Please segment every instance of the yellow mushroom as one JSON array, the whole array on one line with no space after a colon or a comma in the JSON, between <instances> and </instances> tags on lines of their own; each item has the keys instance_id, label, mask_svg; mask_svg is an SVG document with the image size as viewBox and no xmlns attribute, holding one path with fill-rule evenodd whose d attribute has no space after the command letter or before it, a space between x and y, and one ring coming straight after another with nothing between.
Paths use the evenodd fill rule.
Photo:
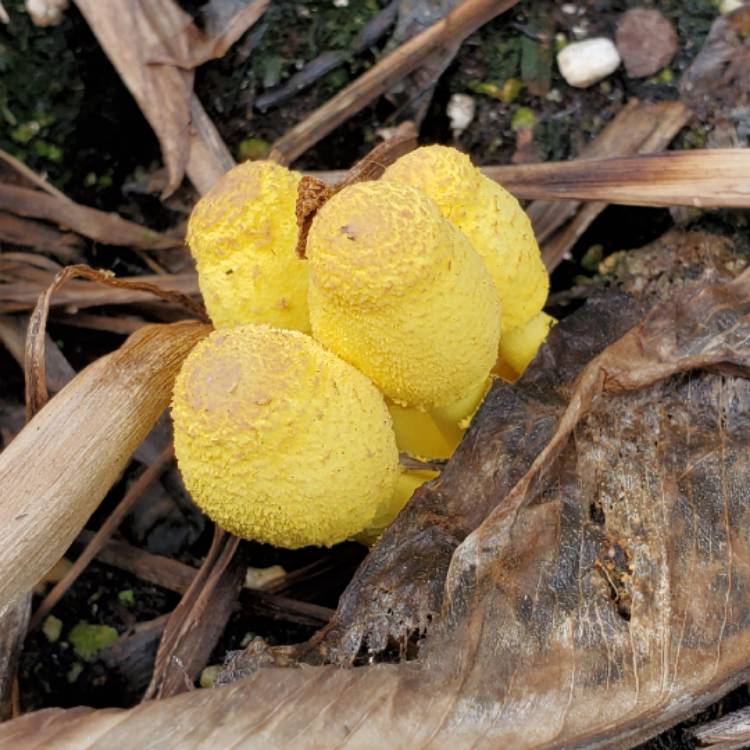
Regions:
<instances>
[{"instance_id":1,"label":"yellow mushroom","mask_svg":"<svg viewBox=\"0 0 750 750\"><path fill-rule=\"evenodd\" d=\"M424 483L438 476L438 471L427 470L405 470L401 472L394 492L389 502L381 505L379 511L371 523L361 532L356 537L356 541L368 546L375 544L382 535L386 527L393 521L409 500L415 491Z\"/></svg>"},{"instance_id":2,"label":"yellow mushroom","mask_svg":"<svg viewBox=\"0 0 750 750\"><path fill-rule=\"evenodd\" d=\"M190 353L176 381L172 407L176 455L186 485L196 503L220 526L245 538L289 548L311 545L329 546L352 537L369 527L391 504L399 477L398 454L391 421L383 397L365 376L302 333L263 326L245 325L213 332Z\"/></svg>"},{"instance_id":3,"label":"yellow mushroom","mask_svg":"<svg viewBox=\"0 0 750 750\"><path fill-rule=\"evenodd\" d=\"M297 189L301 175L269 161L255 161L242 163L229 171L196 205L190 217L187 239L198 269L200 287L209 314L215 326L223 327L245 323L265 323L309 332L309 320L307 300L308 266L296 253L297 235L296 211Z\"/></svg>"},{"instance_id":4,"label":"yellow mushroom","mask_svg":"<svg viewBox=\"0 0 750 750\"><path fill-rule=\"evenodd\" d=\"M546 339L550 329L556 323L555 319L541 311L525 325L507 332L501 337L499 351L500 357L495 371L505 379L514 381L524 372L535 356L541 345ZM503 365L507 365L507 369L503 370L500 369Z\"/></svg>"},{"instance_id":5,"label":"yellow mushroom","mask_svg":"<svg viewBox=\"0 0 750 750\"><path fill-rule=\"evenodd\" d=\"M310 267L309 305L314 338L364 373L395 403L429 410L454 403L471 390L483 386L496 359L500 328L500 304L491 278L485 266L464 235L442 217L436 204L419 190L396 182L373 181L350 185L332 197L317 213L306 244Z\"/></svg>"},{"instance_id":6,"label":"yellow mushroom","mask_svg":"<svg viewBox=\"0 0 750 750\"><path fill-rule=\"evenodd\" d=\"M386 169L382 179L410 185L418 188L436 202L444 216L465 234L490 271L502 304L502 334L526 325L542 310L547 298L549 281L529 219L515 198L497 183L484 176L472 163L468 156L453 148L435 145L417 149L403 156Z\"/></svg>"}]
</instances>

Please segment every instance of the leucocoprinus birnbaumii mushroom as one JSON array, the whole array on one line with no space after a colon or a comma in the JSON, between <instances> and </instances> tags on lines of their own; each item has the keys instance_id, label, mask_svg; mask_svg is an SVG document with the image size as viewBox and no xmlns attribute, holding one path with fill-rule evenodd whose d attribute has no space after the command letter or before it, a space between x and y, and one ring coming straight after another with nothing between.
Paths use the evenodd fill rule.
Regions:
<instances>
[{"instance_id":1,"label":"leucocoprinus birnbaumii mushroom","mask_svg":"<svg viewBox=\"0 0 750 750\"><path fill-rule=\"evenodd\" d=\"M311 226L306 249L310 265L309 306L314 337L366 375L395 403L429 410L454 403L472 389L483 387L496 358L500 327L500 304L487 268L464 235L443 218L436 204L418 189L395 182L372 181L351 185L338 192L320 209Z\"/></svg>"},{"instance_id":2,"label":"leucocoprinus birnbaumii mushroom","mask_svg":"<svg viewBox=\"0 0 750 750\"><path fill-rule=\"evenodd\" d=\"M296 220L297 190L301 175L269 161L249 161L233 168L196 204L189 221L187 239L198 269L200 288L210 317L216 328L246 323L263 323L309 332L309 320L307 300L308 268L306 261L298 256L296 250L298 231Z\"/></svg>"},{"instance_id":3,"label":"leucocoprinus birnbaumii mushroom","mask_svg":"<svg viewBox=\"0 0 750 750\"><path fill-rule=\"evenodd\" d=\"M175 449L181 474L194 500L218 525L242 537L293 549L309 545L329 546L352 537L371 526L384 507L390 507L400 473L397 449L391 419L382 396L364 375L303 333L256 324L214 331L189 354L176 381L172 407Z\"/></svg>"},{"instance_id":4,"label":"leucocoprinus birnbaumii mushroom","mask_svg":"<svg viewBox=\"0 0 750 750\"><path fill-rule=\"evenodd\" d=\"M502 330L499 347L499 358L510 363L517 375L521 373L545 338L549 327L549 318L545 316L531 324L540 314L548 296L549 280L529 219L515 198L497 183L484 176L472 163L468 156L453 148L436 145L417 149L403 156L387 168L381 180L395 181L417 187L435 201L445 217L465 234L490 271L502 305ZM526 340L522 356L518 356L522 337ZM507 338L512 331L516 335Z\"/></svg>"}]
</instances>

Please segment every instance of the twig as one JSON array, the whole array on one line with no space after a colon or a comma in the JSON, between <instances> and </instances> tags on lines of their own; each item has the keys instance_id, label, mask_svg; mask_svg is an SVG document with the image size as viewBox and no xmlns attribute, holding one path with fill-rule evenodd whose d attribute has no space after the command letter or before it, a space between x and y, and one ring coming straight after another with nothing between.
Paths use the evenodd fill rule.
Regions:
<instances>
[{"instance_id":1,"label":"twig","mask_svg":"<svg viewBox=\"0 0 750 750\"><path fill-rule=\"evenodd\" d=\"M70 314L54 312L51 319L54 324L86 329L104 331L117 334L128 335L149 324L146 320L137 316L128 315L114 316L82 313Z\"/></svg>"},{"instance_id":2,"label":"twig","mask_svg":"<svg viewBox=\"0 0 750 750\"><path fill-rule=\"evenodd\" d=\"M519 0L466 0L440 21L419 34L385 57L377 64L294 127L274 144L271 156L282 163L291 162L364 107L422 64L424 60L444 46L462 40L493 18L514 6Z\"/></svg>"},{"instance_id":3,"label":"twig","mask_svg":"<svg viewBox=\"0 0 750 750\"><path fill-rule=\"evenodd\" d=\"M0 148L0 160L2 160L29 182L55 197L61 200L70 201L68 197L58 189L19 160L4 150Z\"/></svg>"},{"instance_id":4,"label":"twig","mask_svg":"<svg viewBox=\"0 0 750 750\"><path fill-rule=\"evenodd\" d=\"M70 280L51 300L52 307L72 307L76 309L105 305L124 305L154 301L154 294L144 288L144 284L164 291L176 292L189 297L199 295L197 276L194 272L169 275L150 275L120 278L116 281L124 283L109 287L103 287L89 281ZM0 313L25 311L34 307L40 295L53 279L46 273L39 281L23 281L0 285ZM6 259L6 253L1 258Z\"/></svg>"},{"instance_id":5,"label":"twig","mask_svg":"<svg viewBox=\"0 0 750 750\"><path fill-rule=\"evenodd\" d=\"M220 637L231 614L244 579L245 567L237 554L240 540L217 527L211 547L199 570L169 619L158 649L152 678L143 700L155 698L166 698L184 692L201 671Z\"/></svg>"},{"instance_id":6,"label":"twig","mask_svg":"<svg viewBox=\"0 0 750 750\"><path fill-rule=\"evenodd\" d=\"M127 220L114 213L107 212L78 204L67 198L48 194L38 190L0 183L0 209L26 217L48 221L70 228L79 234L101 243L112 245L121 245L148 250L172 248L181 244L182 240L164 235Z\"/></svg>"},{"instance_id":7,"label":"twig","mask_svg":"<svg viewBox=\"0 0 750 750\"><path fill-rule=\"evenodd\" d=\"M707 747L716 750L739 750L743 748L747 748L750 743L750 707L746 707L728 714L716 720L687 729L688 734L697 742L699 747Z\"/></svg>"},{"instance_id":8,"label":"twig","mask_svg":"<svg viewBox=\"0 0 750 750\"><path fill-rule=\"evenodd\" d=\"M14 602L4 608L0 608L0 722L7 720L18 713L14 694L17 690L16 670L26 633L31 605L31 595L24 593Z\"/></svg>"},{"instance_id":9,"label":"twig","mask_svg":"<svg viewBox=\"0 0 750 750\"><path fill-rule=\"evenodd\" d=\"M81 554L62 578L45 597L31 618L30 629L36 628L47 614L52 610L95 557L125 517L140 499L148 487L158 479L173 459L174 452L171 444L141 475L131 486L125 495L105 521Z\"/></svg>"}]
</instances>

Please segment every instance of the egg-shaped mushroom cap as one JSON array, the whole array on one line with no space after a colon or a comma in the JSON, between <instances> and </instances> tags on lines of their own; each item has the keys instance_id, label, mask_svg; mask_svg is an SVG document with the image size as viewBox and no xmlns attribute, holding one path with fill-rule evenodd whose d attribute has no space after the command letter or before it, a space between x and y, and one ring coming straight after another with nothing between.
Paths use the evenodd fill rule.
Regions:
<instances>
[{"instance_id":1,"label":"egg-shaped mushroom cap","mask_svg":"<svg viewBox=\"0 0 750 750\"><path fill-rule=\"evenodd\" d=\"M213 332L190 352L176 381L172 406L175 448L180 470L192 498L218 525L242 537L291 549L311 545L329 546L354 536L369 525L383 504L390 503L399 474L398 455L391 419L381 394L365 376L302 333L263 326L247 325Z\"/></svg>"},{"instance_id":2,"label":"egg-shaped mushroom cap","mask_svg":"<svg viewBox=\"0 0 750 750\"><path fill-rule=\"evenodd\" d=\"M309 332L309 318L307 302L308 265L296 253L297 235L296 212L297 190L301 175L269 161L249 161L232 168L195 206L188 224L187 240L198 269L199 283L208 312L215 326L223 327L247 323L262 323Z\"/></svg>"},{"instance_id":3,"label":"egg-shaped mushroom cap","mask_svg":"<svg viewBox=\"0 0 750 750\"><path fill-rule=\"evenodd\" d=\"M495 284L503 309L502 334L529 322L544 306L548 293L549 281L529 219L515 198L497 183L484 176L472 163L467 155L451 147L434 145L416 149L404 155L386 169L382 179L401 182L418 188L435 201L446 218L464 233L486 264Z\"/></svg>"},{"instance_id":4,"label":"egg-shaped mushroom cap","mask_svg":"<svg viewBox=\"0 0 750 750\"><path fill-rule=\"evenodd\" d=\"M350 185L332 197L318 213L312 224L307 244L310 272L309 300L313 335L324 345L363 372L391 399L399 404L429 409L457 401L468 389L485 380L496 358L500 326L500 306L490 274L464 235L443 218L436 204L416 188L394 182L373 181Z\"/></svg>"}]
</instances>

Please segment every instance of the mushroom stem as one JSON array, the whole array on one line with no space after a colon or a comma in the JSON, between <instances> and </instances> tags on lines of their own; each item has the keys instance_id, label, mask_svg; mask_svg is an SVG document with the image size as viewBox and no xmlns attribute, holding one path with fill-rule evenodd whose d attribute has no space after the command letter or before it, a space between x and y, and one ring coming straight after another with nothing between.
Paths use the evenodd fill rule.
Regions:
<instances>
[{"instance_id":1,"label":"mushroom stem","mask_svg":"<svg viewBox=\"0 0 750 750\"><path fill-rule=\"evenodd\" d=\"M431 411L431 416L444 437L453 445L455 450L471 420L481 404L491 385L492 379L488 377L469 389L461 399L449 405Z\"/></svg>"},{"instance_id":2,"label":"mushroom stem","mask_svg":"<svg viewBox=\"0 0 750 750\"><path fill-rule=\"evenodd\" d=\"M515 382L523 373L534 358L537 352L544 342L552 326L556 323L555 319L541 311L525 325L504 333L501 338L499 346L499 356L495 366L493 372L509 382Z\"/></svg>"}]
</instances>

